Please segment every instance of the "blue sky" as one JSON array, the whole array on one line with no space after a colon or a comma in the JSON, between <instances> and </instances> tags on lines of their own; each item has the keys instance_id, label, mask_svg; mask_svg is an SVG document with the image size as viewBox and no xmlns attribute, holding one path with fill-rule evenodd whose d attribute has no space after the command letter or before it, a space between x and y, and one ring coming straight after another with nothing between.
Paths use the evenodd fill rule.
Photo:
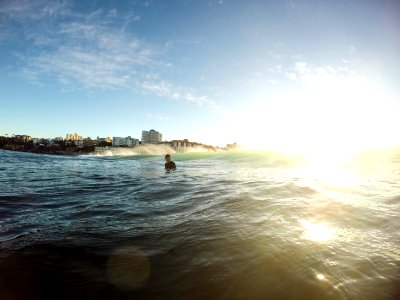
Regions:
<instances>
[{"instance_id":1,"label":"blue sky","mask_svg":"<svg viewBox=\"0 0 400 300\"><path fill-rule=\"evenodd\" d=\"M231 1L227 0L181 1L134 0L130 1L54 1L2 0L0 4L0 134L28 134L37 137L65 136L68 132L77 132L85 136L140 136L143 129L158 129L166 140L185 138L210 144L221 145L235 141L255 148L291 147L298 145L313 147L316 143L370 145L373 139L379 146L399 143L395 128L398 128L400 68L400 3L396 1Z\"/></svg>"}]
</instances>

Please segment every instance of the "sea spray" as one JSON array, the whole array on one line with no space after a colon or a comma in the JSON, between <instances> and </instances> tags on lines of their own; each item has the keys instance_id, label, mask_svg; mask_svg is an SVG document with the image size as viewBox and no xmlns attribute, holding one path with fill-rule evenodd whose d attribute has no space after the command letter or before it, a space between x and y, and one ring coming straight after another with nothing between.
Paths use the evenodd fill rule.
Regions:
<instances>
[{"instance_id":1,"label":"sea spray","mask_svg":"<svg viewBox=\"0 0 400 300\"><path fill-rule=\"evenodd\" d=\"M95 154L101 156L129 156L136 155L151 154L156 155L170 153L177 153L171 146L167 145L153 145L147 144L145 145L140 145L136 147L95 147Z\"/></svg>"},{"instance_id":2,"label":"sea spray","mask_svg":"<svg viewBox=\"0 0 400 300\"><path fill-rule=\"evenodd\" d=\"M179 153L183 152L186 153L217 152L215 151L221 152L225 151L220 149L216 150L211 150L205 147L199 146L185 148L178 151L169 145L159 144L144 144L146 145L141 145L134 147L95 147L95 155L104 156L121 156L144 155L155 155Z\"/></svg>"}]
</instances>

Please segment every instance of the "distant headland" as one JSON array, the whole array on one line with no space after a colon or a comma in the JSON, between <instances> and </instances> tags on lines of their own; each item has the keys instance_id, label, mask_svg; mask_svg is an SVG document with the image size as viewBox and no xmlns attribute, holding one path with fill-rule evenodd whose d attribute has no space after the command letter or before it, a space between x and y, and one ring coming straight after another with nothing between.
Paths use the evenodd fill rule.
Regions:
<instances>
[{"instance_id":1,"label":"distant headland","mask_svg":"<svg viewBox=\"0 0 400 300\"><path fill-rule=\"evenodd\" d=\"M154 129L148 131L142 130L141 140L130 136L124 137L109 137L93 139L89 137L84 138L80 134L74 133L68 133L65 138L60 137L50 138L38 138L27 135L10 135L0 136L0 149L15 151L59 155L87 155L91 154L98 155L122 155L145 154L179 153L192 152L209 152L226 151L240 149L236 143L228 144L224 147L208 145L202 143L189 141L188 139L176 139L169 141L162 140L162 134Z\"/></svg>"}]
</instances>

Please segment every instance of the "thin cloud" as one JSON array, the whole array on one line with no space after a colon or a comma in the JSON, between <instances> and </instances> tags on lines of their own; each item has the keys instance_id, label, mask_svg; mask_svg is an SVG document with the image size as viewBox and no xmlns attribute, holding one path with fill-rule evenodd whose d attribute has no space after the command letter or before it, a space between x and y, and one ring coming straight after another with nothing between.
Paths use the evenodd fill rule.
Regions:
<instances>
[{"instance_id":1,"label":"thin cloud","mask_svg":"<svg viewBox=\"0 0 400 300\"><path fill-rule=\"evenodd\" d=\"M277 60L281 59L285 57L285 54L275 52L271 51L268 51L267 54L268 56Z\"/></svg>"},{"instance_id":2,"label":"thin cloud","mask_svg":"<svg viewBox=\"0 0 400 300\"><path fill-rule=\"evenodd\" d=\"M351 54L356 54L358 51L356 47L354 46L349 46L348 49L348 53Z\"/></svg>"},{"instance_id":3,"label":"thin cloud","mask_svg":"<svg viewBox=\"0 0 400 300\"><path fill-rule=\"evenodd\" d=\"M115 29L111 29L104 26L87 23L74 22L69 24L64 24L55 32L49 32L44 36L34 36L34 44L44 46L51 50L37 52L37 56L24 56L26 66L36 72L38 77L45 75L57 78L63 83L68 82L86 88L114 88L129 87L129 79L139 72L143 72L145 67L153 67L163 65L156 57L156 50L141 41Z\"/></svg>"},{"instance_id":4,"label":"thin cloud","mask_svg":"<svg viewBox=\"0 0 400 300\"><path fill-rule=\"evenodd\" d=\"M63 14L63 13L67 12L67 1L52 1L52 2L41 0L34 1L26 0L18 0L14 1L10 0L11 1L3 1L0 5L0 14L3 16L15 21L23 21L32 20L36 21L42 19L50 17L56 17Z\"/></svg>"},{"instance_id":5,"label":"thin cloud","mask_svg":"<svg viewBox=\"0 0 400 300\"><path fill-rule=\"evenodd\" d=\"M173 66L162 58L164 48L151 44L130 32L125 28L132 22L139 22L141 17L131 12L126 14L115 9L104 11L100 9L87 14L82 14L74 12L66 1L61 1L50 4L44 1L37 1L33 2L20 0L4 2L1 6L0 15L11 23L17 23L21 29L21 35L33 46L29 50L17 53L16 57L23 62L24 66L19 69L19 74L36 83L43 81L56 80L67 90L86 89L128 89L147 94L151 93L158 96L178 100L182 100L199 105L214 105L213 101L207 96L200 94L191 88L181 86L166 79L160 79L158 73ZM153 78L147 74L157 74Z\"/></svg>"},{"instance_id":6,"label":"thin cloud","mask_svg":"<svg viewBox=\"0 0 400 300\"><path fill-rule=\"evenodd\" d=\"M115 8L110 10L109 9L107 16L108 17L109 17L113 18L118 16L117 8L116 10Z\"/></svg>"},{"instance_id":7,"label":"thin cloud","mask_svg":"<svg viewBox=\"0 0 400 300\"><path fill-rule=\"evenodd\" d=\"M133 4L142 6L149 7L153 2L153 0L136 0L132 2L134 3Z\"/></svg>"},{"instance_id":8,"label":"thin cloud","mask_svg":"<svg viewBox=\"0 0 400 300\"><path fill-rule=\"evenodd\" d=\"M157 81L153 80L151 81L144 81L141 85L141 89L143 93L149 93L158 95L158 96L176 100L183 100L201 106L205 105L209 106L213 108L217 108L216 103L207 96L198 94L197 92L192 89L187 88L174 85L166 81L161 80Z\"/></svg>"},{"instance_id":9,"label":"thin cloud","mask_svg":"<svg viewBox=\"0 0 400 300\"><path fill-rule=\"evenodd\" d=\"M357 75L355 71L351 70L346 66L338 66L334 67L329 65L319 66L313 66L308 63L304 61L298 61L288 70L286 74L289 79L293 81L297 81L308 84L316 84L325 83L330 81Z\"/></svg>"},{"instance_id":10,"label":"thin cloud","mask_svg":"<svg viewBox=\"0 0 400 300\"><path fill-rule=\"evenodd\" d=\"M290 9L294 10L298 8L298 2L296 1L289 1L286 3L286 7Z\"/></svg>"}]
</instances>

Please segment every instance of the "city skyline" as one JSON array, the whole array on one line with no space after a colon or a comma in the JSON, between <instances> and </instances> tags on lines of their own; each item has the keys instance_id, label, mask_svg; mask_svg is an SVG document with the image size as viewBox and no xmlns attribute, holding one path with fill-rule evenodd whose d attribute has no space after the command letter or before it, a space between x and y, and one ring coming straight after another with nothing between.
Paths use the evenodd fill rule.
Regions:
<instances>
[{"instance_id":1,"label":"city skyline","mask_svg":"<svg viewBox=\"0 0 400 300\"><path fill-rule=\"evenodd\" d=\"M203 143L194 142L193 140L191 141L187 138L176 138L169 140L162 140L162 133L152 129L148 131L142 129L142 135L141 139L130 136L123 137L114 135L115 136L108 137L96 136L98 137L83 136L76 132L74 133L69 133L65 134L65 139L61 136L53 137L46 137L32 136L28 134L10 134L0 135L0 137L11 138L18 138L27 142L32 140L37 142L41 140L56 141L77 141L81 142L86 140L99 141L108 141L114 145L119 146L120 143L127 146L136 146L140 144L158 144L182 142L184 143L195 144L201 145L210 146ZM147 136L150 132L153 132L152 137L145 136L145 132ZM226 146L230 146L234 145L237 146L236 142L232 144L226 144Z\"/></svg>"},{"instance_id":2,"label":"city skyline","mask_svg":"<svg viewBox=\"0 0 400 300\"><path fill-rule=\"evenodd\" d=\"M54 139L73 140L81 140L89 138L95 140L95 139L116 138L125 138L120 135L105 136L99 135L95 136L83 136L76 132L67 133L63 135L49 137L39 136L33 136L29 134L26 133L22 134L17 134L13 133L9 134L1 134L0 132L0 136L6 137L21 136L27 136L33 138ZM135 138L135 136L132 137L131 135L124 137L126 138L127 137L143 141L143 136L144 132L153 132L160 135L160 139L157 141L161 143L161 142L166 141L161 138L162 137L162 133L152 129L149 130L142 130L141 133L141 138ZM140 134L136 136L140 137ZM65 138L61 137L65 135ZM172 140L176 139L177 138L173 138Z\"/></svg>"},{"instance_id":3,"label":"city skyline","mask_svg":"<svg viewBox=\"0 0 400 300\"><path fill-rule=\"evenodd\" d=\"M164 134L163 139L189 138L213 145L225 145L236 141L248 148L323 149L345 146L352 150L364 147L400 145L396 130L400 125L397 115L400 110L400 4L396 1L262 1L173 1L139 0L111 2L105 1L88 2L70 1L18 0L0 2L0 69L3 75L0 79L0 135L21 134L50 137L63 136L68 132L78 132L84 136L129 136L136 132L139 139L142 128L155 128Z\"/></svg>"}]
</instances>

